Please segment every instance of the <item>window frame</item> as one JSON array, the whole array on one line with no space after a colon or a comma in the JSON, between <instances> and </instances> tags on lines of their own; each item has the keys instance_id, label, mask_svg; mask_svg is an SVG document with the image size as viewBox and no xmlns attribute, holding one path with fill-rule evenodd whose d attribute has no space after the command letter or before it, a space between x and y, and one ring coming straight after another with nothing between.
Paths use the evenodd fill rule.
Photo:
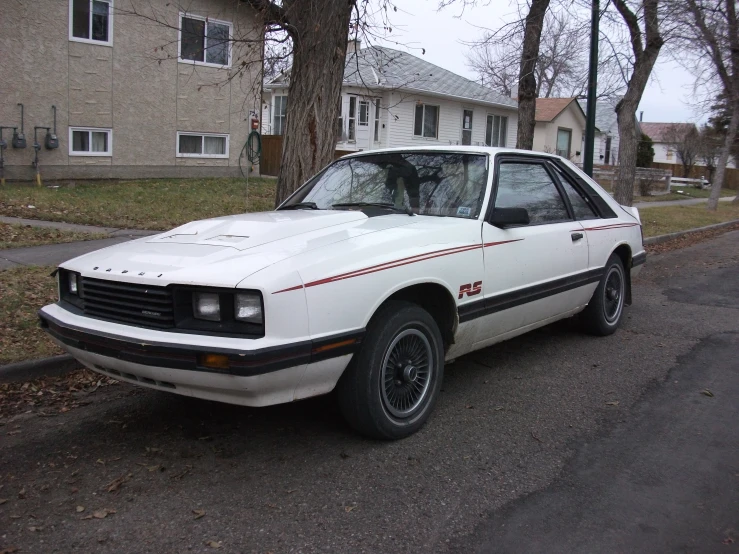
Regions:
<instances>
[{"instance_id":1,"label":"window frame","mask_svg":"<svg viewBox=\"0 0 739 554\"><path fill-rule=\"evenodd\" d=\"M573 129L569 128L561 127L557 127L557 133L555 141L555 154L566 159L570 159L570 157L572 150L573 134ZM559 141L559 137L560 131L568 133L568 145L567 156L562 156L559 152L561 151L557 148Z\"/></svg>"},{"instance_id":2,"label":"window frame","mask_svg":"<svg viewBox=\"0 0 739 554\"><path fill-rule=\"evenodd\" d=\"M286 119L286 104L288 95L284 94L274 95L272 99L272 131L274 135L284 135ZM284 107L285 114L280 113L279 116L276 110L277 98L281 98L280 102L281 112L283 107ZM280 132L278 133L274 132L278 129L276 122L279 117L281 120L281 125L279 126Z\"/></svg>"},{"instance_id":3,"label":"window frame","mask_svg":"<svg viewBox=\"0 0 739 554\"><path fill-rule=\"evenodd\" d=\"M352 144L356 143L357 124L358 114L358 97L354 94L349 96L347 119L347 142Z\"/></svg>"},{"instance_id":4,"label":"window frame","mask_svg":"<svg viewBox=\"0 0 739 554\"><path fill-rule=\"evenodd\" d=\"M68 0L69 7L68 28L69 41L112 47L113 43L114 0L95 0L109 4L108 21L108 40L106 41L95 40L91 38L85 38L73 36L73 19L74 9L73 11L74 0ZM89 30L90 37L92 36L92 8L93 0L89 0L90 11Z\"/></svg>"},{"instance_id":5,"label":"window frame","mask_svg":"<svg viewBox=\"0 0 739 554\"><path fill-rule=\"evenodd\" d=\"M233 46L233 24L232 22L196 15L186 12L179 12L178 39L178 62L187 64L211 67L225 69L230 69L232 64ZM184 59L182 57L182 36L183 18L205 21L204 32L204 36L203 61ZM205 61L207 57L207 51L208 47L207 40L207 23L214 23L227 26L229 30L228 53L228 59L227 64L223 65Z\"/></svg>"},{"instance_id":6,"label":"window frame","mask_svg":"<svg viewBox=\"0 0 739 554\"><path fill-rule=\"evenodd\" d=\"M374 101L374 111L373 134L373 143L380 143L381 141L380 125L381 115L381 98L377 97Z\"/></svg>"},{"instance_id":7,"label":"window frame","mask_svg":"<svg viewBox=\"0 0 739 554\"><path fill-rule=\"evenodd\" d=\"M78 126L69 126L68 131L68 155L78 157L112 157L113 142L112 132L111 128L80 127ZM86 132L90 133L95 132L106 132L108 136L107 139L107 152L79 151L73 151L73 131L81 132ZM92 146L92 141L90 136L89 143Z\"/></svg>"},{"instance_id":8,"label":"window frame","mask_svg":"<svg viewBox=\"0 0 739 554\"><path fill-rule=\"evenodd\" d=\"M441 105L422 102L418 102L413 105L413 111L414 115L413 122L413 130L412 130L414 139L435 140L439 140L440 114ZM436 119L435 132L434 136L424 136L426 108L427 106L436 107ZM420 105L422 107L421 130L421 134L417 135L415 131L416 125L416 119L417 109Z\"/></svg>"},{"instance_id":9,"label":"window frame","mask_svg":"<svg viewBox=\"0 0 739 554\"><path fill-rule=\"evenodd\" d=\"M487 112L485 120L485 137L484 144L489 147L503 148L507 148L507 139L509 124L509 116L492 113ZM499 144L494 147L492 143L495 120L497 117L501 122L505 119L505 132L503 135L503 145L500 144L500 134L502 125L499 125L499 133L498 140ZM488 122L492 119L492 122L490 128L490 135L491 139L489 145L487 140Z\"/></svg>"},{"instance_id":10,"label":"window frame","mask_svg":"<svg viewBox=\"0 0 739 554\"><path fill-rule=\"evenodd\" d=\"M369 122L370 104L369 100L359 100L358 105L358 125L364 127L369 127ZM362 109L365 108L364 116L365 115L364 121L362 118Z\"/></svg>"},{"instance_id":11,"label":"window frame","mask_svg":"<svg viewBox=\"0 0 739 554\"><path fill-rule=\"evenodd\" d=\"M230 143L230 134L226 133L209 133L194 131L177 131L175 149L177 158L215 159L229 159ZM204 150L204 141L205 137L220 137L225 138L225 154L214 154L180 153L179 149L180 143L180 137L183 135L194 135L201 136L201 150Z\"/></svg>"},{"instance_id":12,"label":"window frame","mask_svg":"<svg viewBox=\"0 0 739 554\"><path fill-rule=\"evenodd\" d=\"M463 107L462 110L461 133L460 139L461 141L461 145L472 145L472 141L474 120L474 108L467 108ZM465 115L468 111L470 114L470 124L469 128L465 128ZM469 132L469 144L465 144L465 132Z\"/></svg>"},{"instance_id":13,"label":"window frame","mask_svg":"<svg viewBox=\"0 0 739 554\"><path fill-rule=\"evenodd\" d=\"M573 210L566 192L563 188L549 158L533 155L504 154L495 156L495 163L493 175L492 187L485 214L484 222L490 224L493 215L497 198L501 164L505 163L518 164L534 164L543 166L553 183L565 207L569 219L514 226L512 227L536 227L544 225L557 225L563 223L571 223L579 220L575 218ZM570 182L571 185L579 192L581 192L579 187ZM597 217L595 219L602 218L595 209Z\"/></svg>"}]
</instances>

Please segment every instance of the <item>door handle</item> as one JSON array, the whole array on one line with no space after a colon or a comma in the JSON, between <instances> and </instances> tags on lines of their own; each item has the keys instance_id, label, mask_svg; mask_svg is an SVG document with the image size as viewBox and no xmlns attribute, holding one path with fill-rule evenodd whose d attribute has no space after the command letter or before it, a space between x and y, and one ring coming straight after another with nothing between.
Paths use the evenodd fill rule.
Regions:
<instances>
[{"instance_id":1,"label":"door handle","mask_svg":"<svg viewBox=\"0 0 739 554\"><path fill-rule=\"evenodd\" d=\"M574 242L582 239L584 235L581 233L572 233L571 236L572 241Z\"/></svg>"}]
</instances>

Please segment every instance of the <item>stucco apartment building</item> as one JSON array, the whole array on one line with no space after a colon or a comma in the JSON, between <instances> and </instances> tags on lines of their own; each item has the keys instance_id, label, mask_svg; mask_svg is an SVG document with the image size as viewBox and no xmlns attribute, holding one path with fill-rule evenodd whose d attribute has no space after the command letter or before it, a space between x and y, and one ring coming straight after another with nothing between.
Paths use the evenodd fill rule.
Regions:
<instances>
[{"instance_id":1,"label":"stucco apartment building","mask_svg":"<svg viewBox=\"0 0 739 554\"><path fill-rule=\"evenodd\" d=\"M45 148L45 130L38 129L39 165L43 179L238 175L238 156L250 130L250 112L260 109L260 84L255 85L259 64L247 65L249 71L239 71L242 60L260 60L261 50L237 39L260 37L261 28L252 9L238 0L190 0L186 3L155 0L0 0L0 126L21 128L21 103L27 148L13 148L11 129L4 129L3 137L9 145L4 152L6 177L10 179L34 179L34 126L53 127L55 106L58 149Z\"/></svg>"}]
</instances>

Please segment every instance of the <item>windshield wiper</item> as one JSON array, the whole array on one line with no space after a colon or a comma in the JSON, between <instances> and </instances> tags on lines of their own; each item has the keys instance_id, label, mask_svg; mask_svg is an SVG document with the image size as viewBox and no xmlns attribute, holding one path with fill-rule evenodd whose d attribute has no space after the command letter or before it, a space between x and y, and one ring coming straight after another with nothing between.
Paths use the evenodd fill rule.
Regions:
<instances>
[{"instance_id":1,"label":"windshield wiper","mask_svg":"<svg viewBox=\"0 0 739 554\"><path fill-rule=\"evenodd\" d=\"M335 208L352 207L376 207L383 208L395 211L401 213L405 213L410 216L414 216L415 215L412 210L408 207L400 208L391 203L375 202L352 202L348 203L336 203L331 206Z\"/></svg>"},{"instance_id":2,"label":"windshield wiper","mask_svg":"<svg viewBox=\"0 0 739 554\"><path fill-rule=\"evenodd\" d=\"M282 207L281 210L294 209L302 209L321 210L315 202L299 202L294 204L293 204Z\"/></svg>"}]
</instances>

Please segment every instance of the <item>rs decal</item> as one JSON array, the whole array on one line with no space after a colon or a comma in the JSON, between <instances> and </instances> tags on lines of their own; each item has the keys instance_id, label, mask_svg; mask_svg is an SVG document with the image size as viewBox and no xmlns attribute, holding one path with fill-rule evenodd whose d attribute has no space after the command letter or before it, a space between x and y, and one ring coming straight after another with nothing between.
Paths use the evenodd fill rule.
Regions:
<instances>
[{"instance_id":1,"label":"rs decal","mask_svg":"<svg viewBox=\"0 0 739 554\"><path fill-rule=\"evenodd\" d=\"M478 281L471 284L465 284L460 286L459 292L458 299L462 299L465 295L465 294L469 297L474 296L482 292L482 281Z\"/></svg>"}]
</instances>

